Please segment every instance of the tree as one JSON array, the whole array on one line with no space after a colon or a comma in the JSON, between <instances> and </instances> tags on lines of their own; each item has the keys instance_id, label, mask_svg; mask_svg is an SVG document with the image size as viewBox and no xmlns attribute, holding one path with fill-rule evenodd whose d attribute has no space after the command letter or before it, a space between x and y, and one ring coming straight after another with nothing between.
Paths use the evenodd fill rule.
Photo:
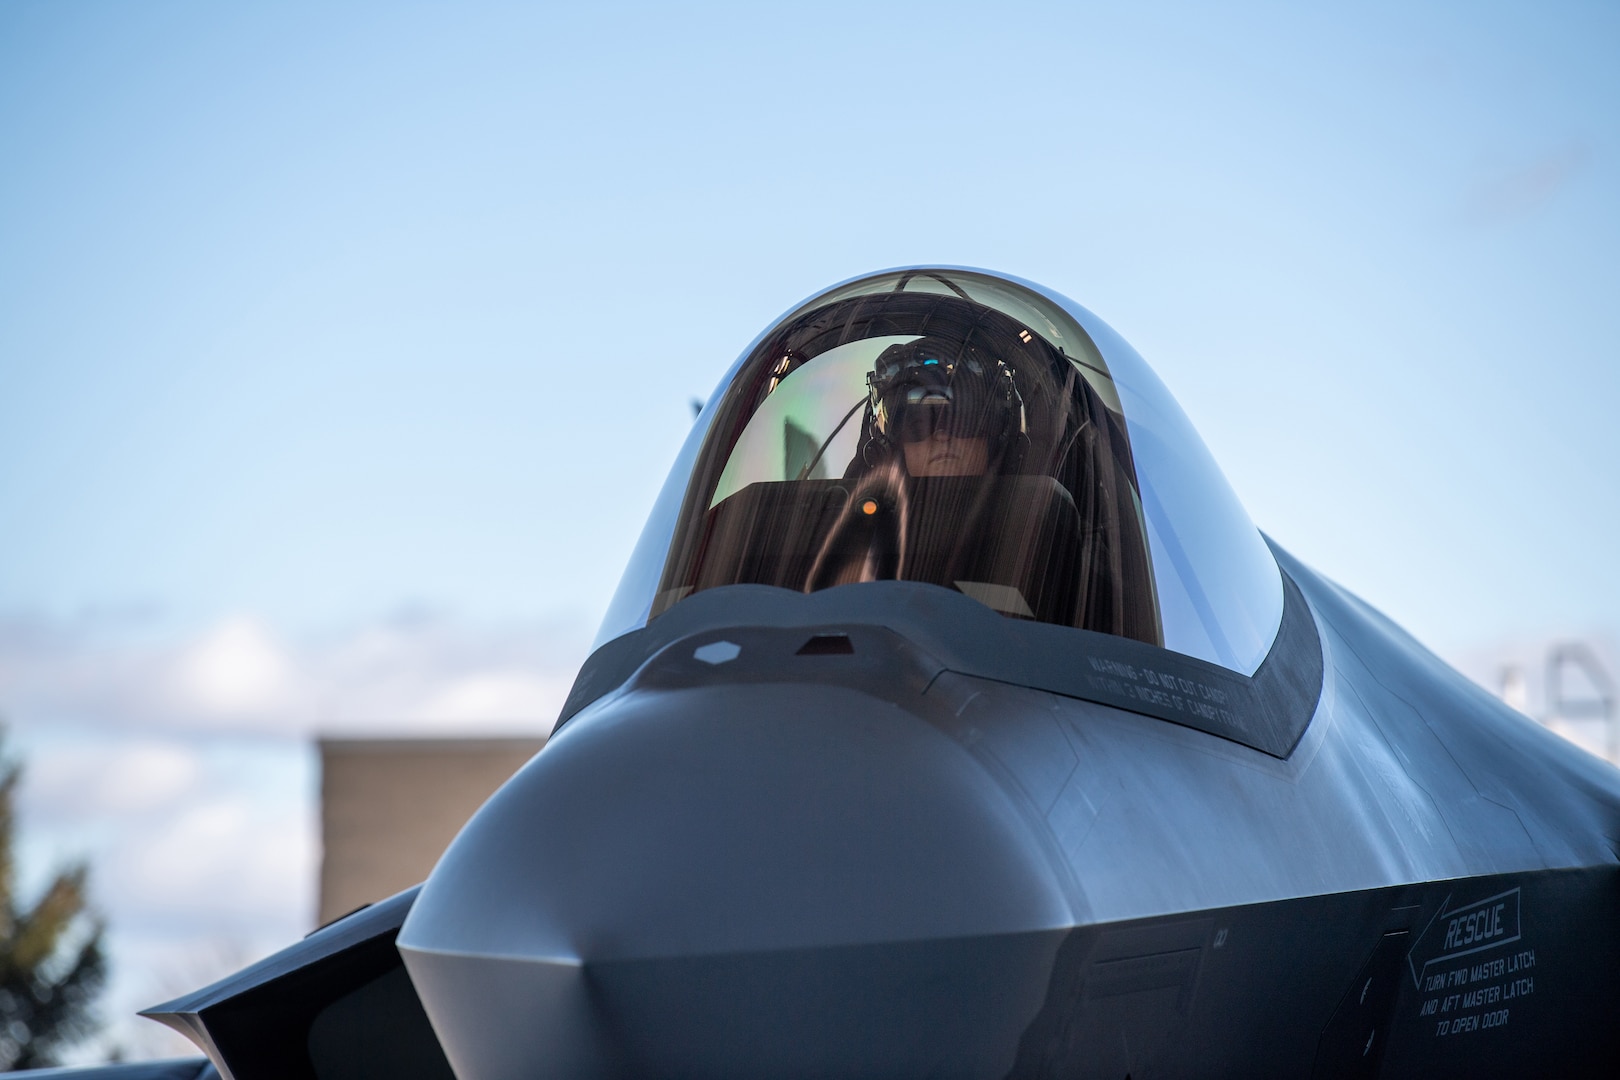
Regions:
<instances>
[{"instance_id":1,"label":"tree","mask_svg":"<svg viewBox=\"0 0 1620 1080\"><path fill-rule=\"evenodd\" d=\"M102 943L103 927L87 906L87 867L77 864L58 872L38 900L26 909L18 903L13 835L15 823L14 797L22 774L21 766L0 753L0 1070L36 1068L55 1064L58 1052L92 1033L98 1027L92 1006L105 980L106 966ZM0 725L0 745L5 731Z\"/></svg>"}]
</instances>

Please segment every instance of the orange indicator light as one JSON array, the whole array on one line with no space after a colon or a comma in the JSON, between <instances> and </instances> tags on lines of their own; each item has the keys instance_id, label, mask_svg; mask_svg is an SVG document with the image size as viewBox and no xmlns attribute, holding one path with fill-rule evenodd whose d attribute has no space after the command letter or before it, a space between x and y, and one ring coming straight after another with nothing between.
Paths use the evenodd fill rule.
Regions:
<instances>
[{"instance_id":1,"label":"orange indicator light","mask_svg":"<svg viewBox=\"0 0 1620 1080\"><path fill-rule=\"evenodd\" d=\"M862 502L860 508L863 514L870 516L875 514L878 509L878 503L873 499L868 498Z\"/></svg>"}]
</instances>

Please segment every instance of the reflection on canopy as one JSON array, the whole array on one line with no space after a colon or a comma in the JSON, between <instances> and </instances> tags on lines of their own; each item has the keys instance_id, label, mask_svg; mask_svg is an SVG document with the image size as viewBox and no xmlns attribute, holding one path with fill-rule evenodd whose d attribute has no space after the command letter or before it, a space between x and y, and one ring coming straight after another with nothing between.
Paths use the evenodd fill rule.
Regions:
<instances>
[{"instance_id":1,"label":"reflection on canopy","mask_svg":"<svg viewBox=\"0 0 1620 1080\"><path fill-rule=\"evenodd\" d=\"M775 329L742 365L713 422L695 471L652 615L694 591L743 582L807 591L868 580L910 580L954 588L1006 614L1162 643L1152 569L1130 445L1106 367L1085 332L1067 315L992 279L960 281L961 275L891 275L889 280L809 308Z\"/></svg>"},{"instance_id":2,"label":"reflection on canopy","mask_svg":"<svg viewBox=\"0 0 1620 1080\"><path fill-rule=\"evenodd\" d=\"M1080 305L1024 282L969 269L889 271L852 280L806 301L768 329L733 367L681 451L604 620L597 645L636 628L694 591L732 583L763 583L802 591L885 577L927 582L964 593L1007 615L1121 634L1252 675L1271 648L1282 616L1283 590L1277 563L1183 412L1131 346Z\"/></svg>"}]
</instances>

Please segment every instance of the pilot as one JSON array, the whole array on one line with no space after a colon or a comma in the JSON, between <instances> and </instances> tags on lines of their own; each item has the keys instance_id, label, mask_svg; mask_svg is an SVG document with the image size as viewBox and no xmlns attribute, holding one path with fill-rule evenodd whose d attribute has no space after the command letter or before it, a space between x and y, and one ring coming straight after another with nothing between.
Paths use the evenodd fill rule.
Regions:
<instances>
[{"instance_id":1,"label":"pilot","mask_svg":"<svg viewBox=\"0 0 1620 1080\"><path fill-rule=\"evenodd\" d=\"M972 344L936 337L927 337L891 346L879 355L868 378L867 441L861 457L868 467L895 456L909 477L981 476L993 472L1010 472L1024 437L1024 407L1010 369Z\"/></svg>"},{"instance_id":2,"label":"pilot","mask_svg":"<svg viewBox=\"0 0 1620 1080\"><path fill-rule=\"evenodd\" d=\"M863 446L845 480L853 482L848 501L827 533L807 579L807 591L858 581L897 580L925 582L963 591L1005 614L1071 623L1074 585L1070 556L1077 530L1073 502L1053 478L1020 475L1028 439L1024 403L1012 369L970 333L964 339L933 335L888 347L879 354L867 379Z\"/></svg>"}]
</instances>

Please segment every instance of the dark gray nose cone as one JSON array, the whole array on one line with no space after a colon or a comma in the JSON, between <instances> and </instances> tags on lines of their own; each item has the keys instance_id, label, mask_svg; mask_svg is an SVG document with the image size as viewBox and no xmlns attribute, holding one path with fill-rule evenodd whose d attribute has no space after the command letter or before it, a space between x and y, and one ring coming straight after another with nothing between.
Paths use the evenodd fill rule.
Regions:
<instances>
[{"instance_id":1,"label":"dark gray nose cone","mask_svg":"<svg viewBox=\"0 0 1620 1080\"><path fill-rule=\"evenodd\" d=\"M812 683L730 684L641 689L606 701L576 718L471 821L430 878L398 938L410 975L461 1080L554 1076L721 1075L1001 1075L1011 1065L1020 1032L1039 1009L1058 940L1073 918L1060 886L1017 807L952 739L902 706L856 690Z\"/></svg>"}]
</instances>

